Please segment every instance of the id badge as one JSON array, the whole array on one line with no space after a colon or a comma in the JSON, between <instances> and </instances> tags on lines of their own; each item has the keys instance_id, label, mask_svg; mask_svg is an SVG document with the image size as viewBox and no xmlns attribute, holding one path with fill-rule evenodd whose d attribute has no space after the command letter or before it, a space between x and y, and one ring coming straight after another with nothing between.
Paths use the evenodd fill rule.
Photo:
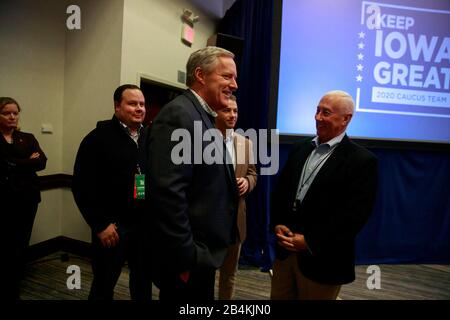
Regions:
<instances>
[{"instance_id":1,"label":"id badge","mask_svg":"<svg viewBox=\"0 0 450 320\"><path fill-rule=\"evenodd\" d=\"M145 174L135 174L135 183L134 198L137 199L145 199Z\"/></svg>"}]
</instances>

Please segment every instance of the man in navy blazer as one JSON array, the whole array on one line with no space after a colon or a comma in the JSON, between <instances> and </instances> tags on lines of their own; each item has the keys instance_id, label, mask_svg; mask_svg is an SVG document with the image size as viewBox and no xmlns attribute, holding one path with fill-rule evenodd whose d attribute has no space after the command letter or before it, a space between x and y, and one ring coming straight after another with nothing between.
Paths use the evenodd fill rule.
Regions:
<instances>
[{"instance_id":1,"label":"man in navy blazer","mask_svg":"<svg viewBox=\"0 0 450 320\"><path fill-rule=\"evenodd\" d=\"M320 100L315 116L317 137L304 139L294 147L280 176L272 198L271 207L271 224L278 240L277 257L274 263L271 294L272 299L336 299L342 284L351 283L355 278L355 238L366 222L372 210L377 186L377 159L372 153L351 141L345 132L354 112L354 103L350 95L342 91L330 91Z\"/></svg>"},{"instance_id":2,"label":"man in navy blazer","mask_svg":"<svg viewBox=\"0 0 450 320\"><path fill-rule=\"evenodd\" d=\"M236 220L238 193L233 167L225 162L226 152L222 138L216 139L201 139L206 130L215 130L214 125L215 110L227 107L231 95L237 88L236 79L237 75L233 53L218 47L206 47L191 54L187 64L187 90L163 107L153 123L149 139L149 186L151 223L153 227L150 236L152 254L151 259L153 281L160 288L160 300L214 300L214 291L215 271L222 263L229 247L236 238ZM208 161L205 157L209 150L217 148L216 161ZM185 148L179 148L184 143Z\"/></svg>"}]
</instances>

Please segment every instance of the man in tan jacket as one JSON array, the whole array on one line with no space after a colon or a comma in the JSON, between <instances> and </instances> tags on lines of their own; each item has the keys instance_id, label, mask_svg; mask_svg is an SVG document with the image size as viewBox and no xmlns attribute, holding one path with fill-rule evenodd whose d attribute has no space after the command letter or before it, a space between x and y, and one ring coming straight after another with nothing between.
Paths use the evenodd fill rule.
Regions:
<instances>
[{"instance_id":1,"label":"man in tan jacket","mask_svg":"<svg viewBox=\"0 0 450 320\"><path fill-rule=\"evenodd\" d=\"M237 270L241 246L246 236L246 209L245 196L252 191L256 184L257 180L257 174L255 165L253 159L252 146L252 142L243 136L236 133L233 130L237 121L238 113L238 109L236 101L236 97L232 94L228 107L217 111L217 116L215 121L216 127L222 132L227 150L228 154L232 160L239 192L239 198L237 222L237 237L236 241L229 249L224 262L220 269L219 286L219 300L229 300L233 298L234 294L235 278Z\"/></svg>"}]
</instances>

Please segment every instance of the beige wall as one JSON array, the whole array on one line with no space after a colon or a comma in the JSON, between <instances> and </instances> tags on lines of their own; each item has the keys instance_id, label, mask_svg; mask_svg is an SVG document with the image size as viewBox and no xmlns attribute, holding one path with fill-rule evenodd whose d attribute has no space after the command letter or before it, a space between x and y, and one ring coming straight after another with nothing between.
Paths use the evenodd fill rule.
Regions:
<instances>
[{"instance_id":1,"label":"beige wall","mask_svg":"<svg viewBox=\"0 0 450 320\"><path fill-rule=\"evenodd\" d=\"M113 113L112 93L120 83L138 83L138 73L166 83L177 85L177 70L185 71L185 63L191 52L206 45L207 38L213 34L216 22L187 0L0 0L0 94L15 97L23 107L20 124L23 130L34 134L49 158L46 169L39 174L72 173L75 156L82 138L95 127L96 121L110 118ZM69 189L42 191L42 199L34 225L31 243L38 243L62 235L84 241L90 241L90 230L79 213ZM184 7L190 9L201 18L195 25L196 36L194 45L190 48L181 42L181 15ZM77 4L81 9L81 30L67 30L66 25L66 9L69 4ZM53 133L43 135L40 131L42 123L52 125Z\"/></svg>"},{"instance_id":2,"label":"beige wall","mask_svg":"<svg viewBox=\"0 0 450 320\"><path fill-rule=\"evenodd\" d=\"M205 46L207 39L215 32L215 22L206 16L189 1L185 0L125 0L123 41L122 52L122 60L121 83L138 83L138 73L149 75L155 79L160 79L169 83L177 84L177 71L180 70L184 72L187 59L192 52ZM181 17L184 8L188 8L200 17L194 28L196 33L194 43L191 48L181 42L182 21Z\"/></svg>"},{"instance_id":3,"label":"beige wall","mask_svg":"<svg viewBox=\"0 0 450 320\"><path fill-rule=\"evenodd\" d=\"M96 126L97 121L111 118L114 111L113 104L113 92L120 83L123 15L123 0L83 0L74 2L81 8L81 30L67 30L65 51L66 55L63 124L64 129L63 140L63 172L72 175L74 162L78 148L83 137ZM72 194L70 190L62 190L62 203L64 210L61 221L61 235L85 241L90 241L89 229L75 205Z\"/></svg>"},{"instance_id":4,"label":"beige wall","mask_svg":"<svg viewBox=\"0 0 450 320\"><path fill-rule=\"evenodd\" d=\"M20 124L23 131L30 132L35 135L48 158L47 169L39 174L61 173L62 167L62 130L65 50L65 8L63 2L56 0L41 1L19 0L1 0L0 8L0 96L11 96L17 99L22 108ZM41 134L41 123L50 123L53 127L53 134Z\"/></svg>"},{"instance_id":5,"label":"beige wall","mask_svg":"<svg viewBox=\"0 0 450 320\"><path fill-rule=\"evenodd\" d=\"M40 194L42 199L34 223L32 235L30 240L30 244L38 243L61 235L61 229L64 210L62 204L62 190L58 189L44 191Z\"/></svg>"},{"instance_id":6,"label":"beige wall","mask_svg":"<svg viewBox=\"0 0 450 320\"><path fill-rule=\"evenodd\" d=\"M120 83L120 77L122 41L123 0L79 0L73 2L80 6L82 19L81 30L67 30L65 51L66 55L63 128L64 126L63 165L64 173L72 174L75 156L79 145L83 137L96 126L97 121L111 118L114 111L112 97L114 90Z\"/></svg>"},{"instance_id":7,"label":"beige wall","mask_svg":"<svg viewBox=\"0 0 450 320\"><path fill-rule=\"evenodd\" d=\"M63 105L65 49L65 8L64 3L58 0L39 1L21 0L1 0L0 5L0 96L13 96L22 106L20 125L23 131L33 133L48 157L47 168L38 174L49 174L60 173L62 169ZM61 230L61 220L62 206L60 190L44 191L37 215L31 242L36 243L59 235ZM51 124L53 128L53 134L42 134L40 128L43 123Z\"/></svg>"}]
</instances>

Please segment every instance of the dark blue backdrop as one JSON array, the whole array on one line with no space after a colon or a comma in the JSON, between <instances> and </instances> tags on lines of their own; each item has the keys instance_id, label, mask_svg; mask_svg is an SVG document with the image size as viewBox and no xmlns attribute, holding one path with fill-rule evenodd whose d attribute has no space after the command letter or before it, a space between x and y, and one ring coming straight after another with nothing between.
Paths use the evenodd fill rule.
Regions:
<instances>
[{"instance_id":1,"label":"dark blue backdrop","mask_svg":"<svg viewBox=\"0 0 450 320\"><path fill-rule=\"evenodd\" d=\"M378 194L373 214L365 227L358 236L357 247L357 264L385 263L450 263L450 152L433 152L386 149L370 149L379 157L379 183ZM239 88L237 94L239 109L238 127L259 129L268 128L269 101L272 51L272 24L274 8L274 0L261 0L255 1L237 0L228 11L219 26L218 32L244 38L244 47L241 67L238 76ZM257 186L247 199L248 211L248 237L243 246L240 263L260 266L265 270L269 269L273 260L273 236L268 227L269 219L269 197L277 176L260 176ZM285 164L291 145L280 145L280 169Z\"/></svg>"}]
</instances>

